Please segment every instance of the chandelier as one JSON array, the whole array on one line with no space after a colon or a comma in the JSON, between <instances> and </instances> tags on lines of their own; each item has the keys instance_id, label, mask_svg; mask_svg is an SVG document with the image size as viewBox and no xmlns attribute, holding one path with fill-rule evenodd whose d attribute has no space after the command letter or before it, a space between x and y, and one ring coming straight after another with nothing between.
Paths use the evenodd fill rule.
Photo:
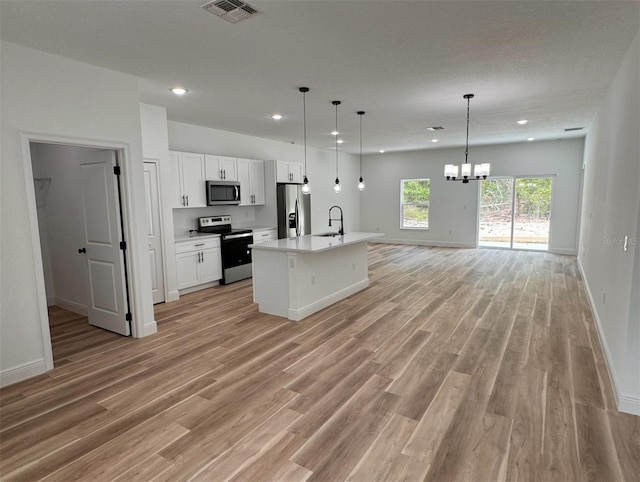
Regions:
<instances>
[{"instance_id":1,"label":"chandelier","mask_svg":"<svg viewBox=\"0 0 640 482\"><path fill-rule=\"evenodd\" d=\"M445 165L444 170L444 174L447 181L461 181L464 183L469 183L469 180L474 179L475 180L486 179L490 171L490 164L488 163L476 164L473 168L473 176L472 173L472 166L468 162L469 132L469 109L470 99L474 97L474 94L465 94L463 98L467 99L467 112L466 135L465 162L461 166L450 164Z\"/></svg>"}]
</instances>

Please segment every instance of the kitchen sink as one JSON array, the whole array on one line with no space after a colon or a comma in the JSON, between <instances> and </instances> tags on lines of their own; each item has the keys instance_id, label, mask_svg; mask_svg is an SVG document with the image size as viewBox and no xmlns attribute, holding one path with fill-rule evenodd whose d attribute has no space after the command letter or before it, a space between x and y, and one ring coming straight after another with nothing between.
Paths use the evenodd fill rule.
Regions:
<instances>
[{"instance_id":1,"label":"kitchen sink","mask_svg":"<svg viewBox=\"0 0 640 482\"><path fill-rule=\"evenodd\" d=\"M335 232L328 232L326 233L316 234L312 236L323 237L335 237L340 235L339 233Z\"/></svg>"}]
</instances>

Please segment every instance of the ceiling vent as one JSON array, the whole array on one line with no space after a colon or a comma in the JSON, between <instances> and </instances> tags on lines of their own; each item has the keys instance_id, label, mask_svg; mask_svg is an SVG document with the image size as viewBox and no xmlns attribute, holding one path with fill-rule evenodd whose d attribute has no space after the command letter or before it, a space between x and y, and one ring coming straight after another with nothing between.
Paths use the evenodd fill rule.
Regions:
<instances>
[{"instance_id":1,"label":"ceiling vent","mask_svg":"<svg viewBox=\"0 0 640 482\"><path fill-rule=\"evenodd\" d=\"M232 23L237 23L261 12L251 6L247 3L239 0L217 0L203 4L202 8Z\"/></svg>"}]
</instances>

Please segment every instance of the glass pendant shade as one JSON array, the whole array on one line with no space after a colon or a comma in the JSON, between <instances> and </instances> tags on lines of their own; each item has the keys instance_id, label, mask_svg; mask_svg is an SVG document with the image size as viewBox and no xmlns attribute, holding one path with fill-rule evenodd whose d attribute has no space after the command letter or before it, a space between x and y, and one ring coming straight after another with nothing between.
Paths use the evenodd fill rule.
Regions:
<instances>
[{"instance_id":1,"label":"glass pendant shade","mask_svg":"<svg viewBox=\"0 0 640 482\"><path fill-rule=\"evenodd\" d=\"M361 178L360 176L359 181L357 186L359 191L364 191L365 189L365 185L364 181L362 177Z\"/></svg>"},{"instance_id":2,"label":"glass pendant shade","mask_svg":"<svg viewBox=\"0 0 640 482\"><path fill-rule=\"evenodd\" d=\"M341 192L342 188L342 187L338 178L336 178L335 183L333 188L335 193L337 194Z\"/></svg>"},{"instance_id":3,"label":"glass pendant shade","mask_svg":"<svg viewBox=\"0 0 640 482\"><path fill-rule=\"evenodd\" d=\"M302 188L301 189L303 194L310 194L311 190L307 176L305 175L303 182Z\"/></svg>"},{"instance_id":4,"label":"glass pendant shade","mask_svg":"<svg viewBox=\"0 0 640 482\"><path fill-rule=\"evenodd\" d=\"M471 175L471 164L465 163L461 165L461 175L463 178L466 177L470 177Z\"/></svg>"}]
</instances>

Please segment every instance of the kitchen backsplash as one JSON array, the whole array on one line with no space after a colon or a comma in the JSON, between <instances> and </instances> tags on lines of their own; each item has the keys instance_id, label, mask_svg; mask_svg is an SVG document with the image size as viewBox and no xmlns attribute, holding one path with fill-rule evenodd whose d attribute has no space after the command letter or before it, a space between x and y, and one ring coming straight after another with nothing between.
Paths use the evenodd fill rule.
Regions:
<instances>
[{"instance_id":1,"label":"kitchen backsplash","mask_svg":"<svg viewBox=\"0 0 640 482\"><path fill-rule=\"evenodd\" d=\"M197 229L198 221L198 217L217 215L231 215L233 226L251 225L255 224L255 207L251 206L214 206L210 207L181 209L173 209L174 227L174 234L179 236L187 234L189 230Z\"/></svg>"}]
</instances>

